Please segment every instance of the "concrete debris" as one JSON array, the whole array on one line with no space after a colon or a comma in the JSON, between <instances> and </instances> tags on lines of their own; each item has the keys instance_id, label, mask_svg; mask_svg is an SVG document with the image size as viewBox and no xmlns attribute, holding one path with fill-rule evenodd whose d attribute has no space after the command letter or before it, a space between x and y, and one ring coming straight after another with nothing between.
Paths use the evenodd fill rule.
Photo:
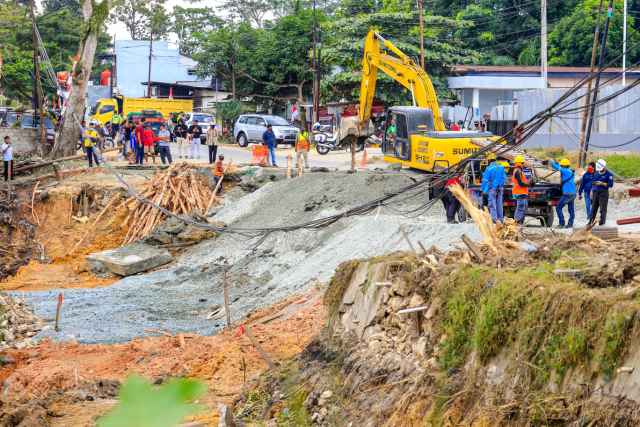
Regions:
<instances>
[{"instance_id":1,"label":"concrete debris","mask_svg":"<svg viewBox=\"0 0 640 427\"><path fill-rule=\"evenodd\" d=\"M33 345L31 337L35 336L43 327L42 321L33 314L23 300L6 295L0 295L0 351L11 347L18 348L24 348ZM0 365L15 363L15 360L9 356L3 356L0 359Z\"/></svg>"},{"instance_id":2,"label":"concrete debris","mask_svg":"<svg viewBox=\"0 0 640 427\"><path fill-rule=\"evenodd\" d=\"M141 243L136 243L114 249L92 254L86 257L86 261L93 272L98 274L108 272L125 277L147 271L171 262L173 258L167 250L160 249Z\"/></svg>"}]
</instances>

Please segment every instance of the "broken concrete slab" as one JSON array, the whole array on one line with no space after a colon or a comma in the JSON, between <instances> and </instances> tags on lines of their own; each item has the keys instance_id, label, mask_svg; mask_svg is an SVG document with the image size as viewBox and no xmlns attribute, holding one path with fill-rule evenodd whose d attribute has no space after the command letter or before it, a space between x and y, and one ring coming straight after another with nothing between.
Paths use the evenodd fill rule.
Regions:
<instances>
[{"instance_id":1,"label":"broken concrete slab","mask_svg":"<svg viewBox=\"0 0 640 427\"><path fill-rule=\"evenodd\" d=\"M87 263L92 271L96 273L100 273L109 272L121 276L128 276L147 271L171 262L173 258L167 250L163 249L159 249L152 246L141 243L135 243L133 244L114 249L88 255L86 258Z\"/></svg>"}]
</instances>

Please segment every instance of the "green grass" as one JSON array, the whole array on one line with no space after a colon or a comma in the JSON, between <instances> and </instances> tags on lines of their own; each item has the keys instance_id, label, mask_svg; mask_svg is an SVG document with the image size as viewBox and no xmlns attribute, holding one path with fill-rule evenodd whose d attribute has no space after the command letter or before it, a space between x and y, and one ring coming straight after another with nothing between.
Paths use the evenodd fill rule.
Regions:
<instances>
[{"instance_id":1,"label":"green grass","mask_svg":"<svg viewBox=\"0 0 640 427\"><path fill-rule=\"evenodd\" d=\"M611 155L604 158L607 163L607 167L619 175L625 178L635 178L640 177L640 155L634 154L624 154L626 155L617 154L615 155Z\"/></svg>"},{"instance_id":2,"label":"green grass","mask_svg":"<svg viewBox=\"0 0 640 427\"><path fill-rule=\"evenodd\" d=\"M439 326L445 335L439 358L440 365L447 371L463 366L472 351L477 355L479 363L484 364L505 350L510 357L523 361L523 368L528 372L527 381L533 389L542 389L550 380L559 381L573 368L587 369L587 373L611 378L622 360L628 345L627 337L635 319L635 313L639 308L632 299L629 305L613 292L610 297L590 295L580 284L554 276L553 270L559 266L570 267L582 265L580 258L572 263L565 254L558 254L554 262L540 264L535 267L524 267L517 271L503 271L482 267L466 267L441 283L440 296L446 303Z\"/></svg>"}]
</instances>

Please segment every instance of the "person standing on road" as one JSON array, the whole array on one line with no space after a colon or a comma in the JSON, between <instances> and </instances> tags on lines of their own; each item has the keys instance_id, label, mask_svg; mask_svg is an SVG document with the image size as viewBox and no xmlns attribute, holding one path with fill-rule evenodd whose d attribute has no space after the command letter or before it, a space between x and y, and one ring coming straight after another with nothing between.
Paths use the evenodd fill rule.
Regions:
<instances>
[{"instance_id":1,"label":"person standing on road","mask_svg":"<svg viewBox=\"0 0 640 427\"><path fill-rule=\"evenodd\" d=\"M99 159L95 151L96 144L98 143L100 137L97 129L98 127L98 122L92 121L89 128L85 129L83 137L83 144L86 153L89 166L91 168L93 167L93 163L94 159L97 167L100 165Z\"/></svg>"},{"instance_id":2,"label":"person standing on road","mask_svg":"<svg viewBox=\"0 0 640 427\"><path fill-rule=\"evenodd\" d=\"M4 138L3 143L0 147L0 152L2 153L3 161L3 167L4 181L13 180L13 148L11 142L10 136L6 135Z\"/></svg>"},{"instance_id":3,"label":"person standing on road","mask_svg":"<svg viewBox=\"0 0 640 427\"><path fill-rule=\"evenodd\" d=\"M296 163L297 167L302 168L302 160L304 160L304 166L307 170L309 167L308 160L308 156L310 149L309 134L304 128L299 134L295 145L296 157Z\"/></svg>"},{"instance_id":4,"label":"person standing on road","mask_svg":"<svg viewBox=\"0 0 640 427\"><path fill-rule=\"evenodd\" d=\"M516 201L516 209L514 215L514 219L518 224L523 225L528 205L529 190L530 184L523 171L525 159L523 155L517 155L514 160L514 168L512 176L512 193L513 197Z\"/></svg>"},{"instance_id":5,"label":"person standing on road","mask_svg":"<svg viewBox=\"0 0 640 427\"><path fill-rule=\"evenodd\" d=\"M216 156L218 148L219 131L215 123L212 123L207 131L206 140L206 144L208 147L209 164L213 164L216 160Z\"/></svg>"},{"instance_id":6,"label":"person standing on road","mask_svg":"<svg viewBox=\"0 0 640 427\"><path fill-rule=\"evenodd\" d=\"M172 157L170 148L170 144L171 134L164 123L162 123L159 130L158 135L159 153L162 164L172 164Z\"/></svg>"},{"instance_id":7,"label":"person standing on road","mask_svg":"<svg viewBox=\"0 0 640 427\"><path fill-rule=\"evenodd\" d=\"M263 133L262 137L264 145L266 145L268 149L269 155L269 159L270 165L274 167L278 167L276 163L276 157L275 153L276 143L276 139L271 124L267 124L267 130Z\"/></svg>"},{"instance_id":8,"label":"person standing on road","mask_svg":"<svg viewBox=\"0 0 640 427\"><path fill-rule=\"evenodd\" d=\"M149 123L145 123L142 139L143 152L142 157L143 161L148 161L148 157L151 156L153 157L153 161L155 164L155 160L154 143L159 140L154 134L153 130ZM139 163L142 164L142 161Z\"/></svg>"},{"instance_id":9,"label":"person standing on road","mask_svg":"<svg viewBox=\"0 0 640 427\"><path fill-rule=\"evenodd\" d=\"M585 206L587 214L587 220L591 220L592 208L592 202L591 198L592 186L595 170L595 162L591 162L588 166L586 171L582 176L578 191L578 196L580 200L584 197L585 202Z\"/></svg>"},{"instance_id":10,"label":"person standing on road","mask_svg":"<svg viewBox=\"0 0 640 427\"><path fill-rule=\"evenodd\" d=\"M179 119L177 124L174 128L174 133L178 147L179 159L186 158L186 139L188 130L184 123L182 119Z\"/></svg>"},{"instance_id":11,"label":"person standing on road","mask_svg":"<svg viewBox=\"0 0 640 427\"><path fill-rule=\"evenodd\" d=\"M489 191L492 177L491 176L495 167L496 157L494 153L489 153L487 156L487 165L482 175L481 184L482 199L477 202L481 207L488 206L489 195Z\"/></svg>"},{"instance_id":12,"label":"person standing on road","mask_svg":"<svg viewBox=\"0 0 640 427\"><path fill-rule=\"evenodd\" d=\"M201 137L203 132L201 127L198 124L197 120L193 120L192 125L189 127L188 132L190 139L190 157L193 159L199 159L199 147L201 143Z\"/></svg>"},{"instance_id":13,"label":"person standing on road","mask_svg":"<svg viewBox=\"0 0 640 427\"><path fill-rule=\"evenodd\" d=\"M606 167L607 165L605 160L599 159L596 163L595 167L596 171L592 181L592 200L593 204L592 208L592 212L589 224L592 228L594 226L599 209L600 211L600 218L599 225L601 226L606 224L606 220L609 195L609 189L613 187L614 183L614 179L612 174Z\"/></svg>"},{"instance_id":14,"label":"person standing on road","mask_svg":"<svg viewBox=\"0 0 640 427\"><path fill-rule=\"evenodd\" d=\"M552 168L553 169L560 172L561 178L561 185L562 195L556 207L556 212L559 222L558 228L573 228L575 217L575 208L576 188L574 179L575 173L570 167L570 161L564 157L559 163L554 160L549 161ZM563 209L565 205L568 207L569 217L568 222L565 227L565 221L563 213Z\"/></svg>"},{"instance_id":15,"label":"person standing on road","mask_svg":"<svg viewBox=\"0 0 640 427\"><path fill-rule=\"evenodd\" d=\"M112 138L116 139L117 136L121 126L123 122L123 118L120 114L116 113L115 113L112 118L111 122L112 126Z\"/></svg>"},{"instance_id":16,"label":"person standing on road","mask_svg":"<svg viewBox=\"0 0 640 427\"><path fill-rule=\"evenodd\" d=\"M501 158L494 162L493 167L488 178L488 205L491 216L494 223L504 223L504 212L503 208L504 202L504 186L506 182L505 160Z\"/></svg>"}]
</instances>

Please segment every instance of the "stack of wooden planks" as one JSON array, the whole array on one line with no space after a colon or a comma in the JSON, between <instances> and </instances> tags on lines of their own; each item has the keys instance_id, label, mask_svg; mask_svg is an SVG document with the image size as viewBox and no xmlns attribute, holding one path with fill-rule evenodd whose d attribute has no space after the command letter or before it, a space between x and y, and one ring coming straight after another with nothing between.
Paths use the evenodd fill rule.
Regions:
<instances>
[{"instance_id":1,"label":"stack of wooden planks","mask_svg":"<svg viewBox=\"0 0 640 427\"><path fill-rule=\"evenodd\" d=\"M186 163L175 164L163 171L156 173L142 193L141 196L177 215L188 214L196 211L204 215L215 199L214 193L210 188L205 177L197 173L195 169ZM165 214L147 203L143 203L136 198L130 197L122 205L130 211L124 223L129 225L129 229L122 244L128 244L146 237L151 234L158 224L165 219Z\"/></svg>"}]
</instances>

